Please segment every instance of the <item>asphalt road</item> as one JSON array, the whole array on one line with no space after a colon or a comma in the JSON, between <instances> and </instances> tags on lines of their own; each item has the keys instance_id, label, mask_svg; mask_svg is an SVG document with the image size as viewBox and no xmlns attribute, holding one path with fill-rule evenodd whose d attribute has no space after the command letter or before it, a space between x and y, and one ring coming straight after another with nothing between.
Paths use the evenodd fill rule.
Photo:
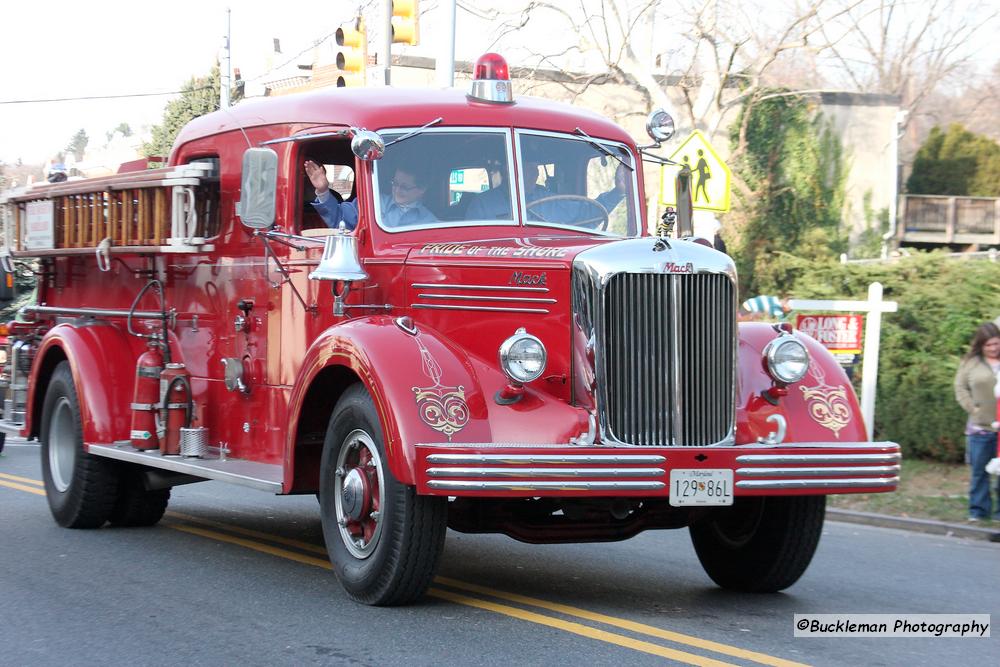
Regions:
<instances>
[{"instance_id":1,"label":"asphalt road","mask_svg":"<svg viewBox=\"0 0 1000 667\"><path fill-rule=\"evenodd\" d=\"M156 527L140 529L65 530L53 523L42 490L37 446L9 440L0 465L0 665L422 665L687 664L794 665L989 665L1000 657L1000 627L993 627L993 639L793 638L794 613L992 613L995 625L1000 619L1000 544L828 522L817 555L803 580L781 595L743 595L718 590L701 570L685 531L651 531L619 544L528 546L504 537L449 533L439 578L425 602L405 608L371 608L351 602L338 586L326 562L316 500L312 497L276 497L215 482L175 487L167 517Z\"/></svg>"}]
</instances>

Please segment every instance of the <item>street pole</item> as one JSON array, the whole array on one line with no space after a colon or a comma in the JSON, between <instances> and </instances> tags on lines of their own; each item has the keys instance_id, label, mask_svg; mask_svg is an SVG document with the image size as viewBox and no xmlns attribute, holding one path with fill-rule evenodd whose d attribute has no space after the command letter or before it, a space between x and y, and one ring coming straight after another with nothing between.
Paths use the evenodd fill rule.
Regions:
<instances>
[{"instance_id":1,"label":"street pole","mask_svg":"<svg viewBox=\"0 0 1000 667\"><path fill-rule=\"evenodd\" d=\"M391 47L393 42L392 27L392 0L384 0L383 6L384 10L384 24L383 49L385 56L385 86L391 85Z\"/></svg>"},{"instance_id":2,"label":"street pole","mask_svg":"<svg viewBox=\"0 0 1000 667\"><path fill-rule=\"evenodd\" d=\"M440 8L443 13L444 38L441 44L441 50L437 59L436 73L438 86L442 88L449 88L454 86L455 33L456 25L456 0L442 0Z\"/></svg>"},{"instance_id":3,"label":"street pole","mask_svg":"<svg viewBox=\"0 0 1000 667\"><path fill-rule=\"evenodd\" d=\"M226 10L226 28L223 40L222 60L220 76L221 80L220 91L220 108L227 109L231 107L230 100L231 79L230 64L230 41L231 11L228 7Z\"/></svg>"}]
</instances>

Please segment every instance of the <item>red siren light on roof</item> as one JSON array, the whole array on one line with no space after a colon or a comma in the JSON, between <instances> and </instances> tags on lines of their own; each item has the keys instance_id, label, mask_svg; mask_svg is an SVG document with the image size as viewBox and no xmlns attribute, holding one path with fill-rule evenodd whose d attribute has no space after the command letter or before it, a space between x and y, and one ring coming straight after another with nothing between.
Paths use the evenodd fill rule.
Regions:
<instances>
[{"instance_id":1,"label":"red siren light on roof","mask_svg":"<svg viewBox=\"0 0 1000 667\"><path fill-rule=\"evenodd\" d=\"M507 62L501 55L494 53L486 53L477 60L474 68L472 84L468 96L474 100L497 103L513 103L513 98Z\"/></svg>"},{"instance_id":2,"label":"red siren light on roof","mask_svg":"<svg viewBox=\"0 0 1000 667\"><path fill-rule=\"evenodd\" d=\"M509 70L506 60L500 55L496 53L486 53L479 58L475 64L474 75L474 79L505 80L509 80Z\"/></svg>"}]
</instances>

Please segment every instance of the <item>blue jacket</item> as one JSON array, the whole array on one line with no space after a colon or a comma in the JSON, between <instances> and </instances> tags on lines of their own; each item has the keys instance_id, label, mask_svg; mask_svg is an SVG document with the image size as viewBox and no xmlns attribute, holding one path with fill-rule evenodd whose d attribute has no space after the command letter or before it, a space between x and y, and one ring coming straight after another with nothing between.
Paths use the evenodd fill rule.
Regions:
<instances>
[{"instance_id":1,"label":"blue jacket","mask_svg":"<svg viewBox=\"0 0 1000 667\"><path fill-rule=\"evenodd\" d=\"M437 221L437 217L428 209L419 203L407 208L400 207L390 195L383 195L381 199L380 219L384 226L390 228L431 223ZM336 228L342 220L349 231L356 228L358 220L357 204L355 200L339 202L326 191L325 197L318 197L310 203L325 222L328 227Z\"/></svg>"}]
</instances>

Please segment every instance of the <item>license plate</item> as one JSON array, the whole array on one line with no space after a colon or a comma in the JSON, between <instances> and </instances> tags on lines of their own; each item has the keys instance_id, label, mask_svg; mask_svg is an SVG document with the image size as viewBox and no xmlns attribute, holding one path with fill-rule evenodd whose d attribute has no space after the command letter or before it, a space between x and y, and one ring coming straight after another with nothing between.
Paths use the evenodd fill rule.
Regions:
<instances>
[{"instance_id":1,"label":"license plate","mask_svg":"<svg viewBox=\"0 0 1000 667\"><path fill-rule=\"evenodd\" d=\"M670 482L669 503L673 506L724 506L733 504L733 471L729 469L675 469L670 471Z\"/></svg>"}]
</instances>

